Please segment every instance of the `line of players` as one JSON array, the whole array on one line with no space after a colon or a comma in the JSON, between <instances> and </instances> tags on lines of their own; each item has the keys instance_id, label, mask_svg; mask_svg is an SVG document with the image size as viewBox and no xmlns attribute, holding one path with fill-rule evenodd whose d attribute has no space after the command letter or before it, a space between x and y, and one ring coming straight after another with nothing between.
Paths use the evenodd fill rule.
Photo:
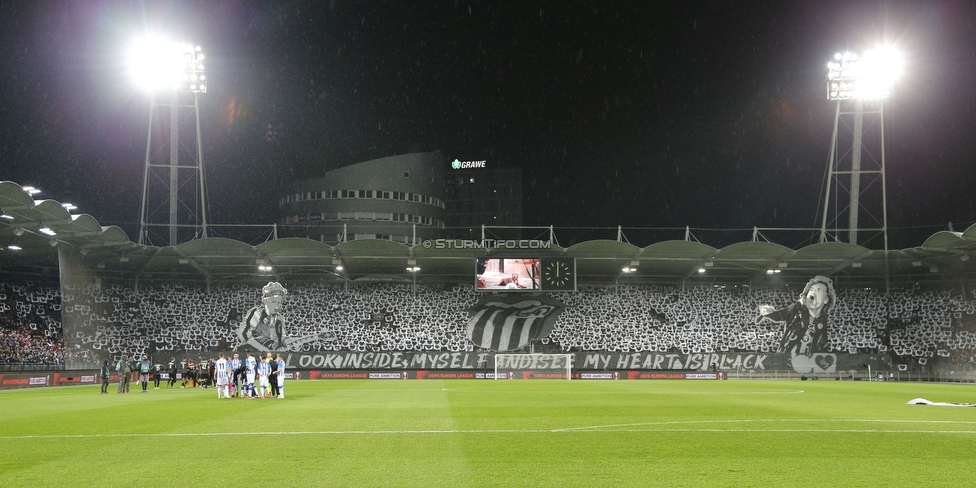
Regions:
<instances>
[{"instance_id":1,"label":"line of players","mask_svg":"<svg viewBox=\"0 0 976 488\"><path fill-rule=\"evenodd\" d=\"M272 367L272 354L269 353L259 361L254 358L253 353L248 352L245 360L241 361L238 354L234 353L234 358L228 361L221 352L215 366L215 377L218 393L218 398L232 398L230 388L233 380L234 390L234 396L241 396L246 399L271 397L284 398L284 381L285 363L282 355L278 355ZM269 387L272 383L271 378L272 373L276 377L273 383L277 390L277 395L273 395L274 389L269 393Z\"/></svg>"},{"instance_id":2,"label":"line of players","mask_svg":"<svg viewBox=\"0 0 976 488\"><path fill-rule=\"evenodd\" d=\"M181 388L201 386L205 388L215 384L220 389L227 386L230 391L225 392L224 397L259 398L277 397L283 398L285 363L282 355L278 355L276 359L270 351L258 359L254 357L252 352L247 352L247 358L241 361L239 353L233 354L233 359L220 353L218 360L202 359L199 364L192 360L183 359L179 365L173 357L167 366L169 379L168 388L174 388L177 380L177 372L182 371ZM218 398L222 397L219 390ZM156 378L160 376L157 371ZM226 383L221 382L226 379Z\"/></svg>"}]
</instances>

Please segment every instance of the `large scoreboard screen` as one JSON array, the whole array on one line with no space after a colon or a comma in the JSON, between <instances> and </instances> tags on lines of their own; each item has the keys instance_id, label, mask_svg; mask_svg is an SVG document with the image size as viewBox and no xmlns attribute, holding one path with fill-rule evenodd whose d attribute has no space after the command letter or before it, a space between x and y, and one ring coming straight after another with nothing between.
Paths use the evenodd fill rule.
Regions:
<instances>
[{"instance_id":1,"label":"large scoreboard screen","mask_svg":"<svg viewBox=\"0 0 976 488\"><path fill-rule=\"evenodd\" d=\"M576 291L576 271L574 258L558 257L560 258L478 258L476 264L476 273L475 282L477 291L525 291L529 292L550 291Z\"/></svg>"},{"instance_id":2,"label":"large scoreboard screen","mask_svg":"<svg viewBox=\"0 0 976 488\"><path fill-rule=\"evenodd\" d=\"M540 258L479 258L477 262L476 279L476 289L483 291L541 291L540 280Z\"/></svg>"}]
</instances>

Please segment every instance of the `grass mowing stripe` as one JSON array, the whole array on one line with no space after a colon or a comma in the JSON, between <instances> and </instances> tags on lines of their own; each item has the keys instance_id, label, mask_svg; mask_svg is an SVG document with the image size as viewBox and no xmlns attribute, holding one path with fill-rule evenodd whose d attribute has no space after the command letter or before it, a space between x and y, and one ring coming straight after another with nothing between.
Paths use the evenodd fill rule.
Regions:
<instances>
[{"instance_id":1,"label":"grass mowing stripe","mask_svg":"<svg viewBox=\"0 0 976 488\"><path fill-rule=\"evenodd\" d=\"M729 428L725 429L707 428L696 429L690 428L652 428L652 426L665 426L687 424L708 424L725 423L740 424L799 423L871 423L976 425L976 421L869 419L730 419L726 420L709 420L656 422L574 427L558 429L533 429L427 430L384 430L368 431L362 430L340 431L263 431L176 433L137 433L38 435L0 436L0 439L31 439L137 437L193 437L226 436L357 435L467 434L528 433L557 433L616 432L753 432L873 432L896 433L976 433L976 430L864 429L799 429ZM647 428L633 428L643 426Z\"/></svg>"},{"instance_id":2,"label":"grass mowing stripe","mask_svg":"<svg viewBox=\"0 0 976 488\"><path fill-rule=\"evenodd\" d=\"M644 429L530 430L480 430L366 431L320 431L298 432L230 432L184 433L130 434L93 434L0 436L3 440L58 439L100 438L145 438L168 437L211 437L234 436L294 436L391 435L442 434L510 434L514 433L531 434L545 433L554 434L576 434L626 432L632 433L651 432L694 433L854 433L889 433L926 434L976 434L976 430L927 430L911 429L907 430L881 429L755 429L733 428L722 429L712 428L703 429L679 428L648 428Z\"/></svg>"}]
</instances>

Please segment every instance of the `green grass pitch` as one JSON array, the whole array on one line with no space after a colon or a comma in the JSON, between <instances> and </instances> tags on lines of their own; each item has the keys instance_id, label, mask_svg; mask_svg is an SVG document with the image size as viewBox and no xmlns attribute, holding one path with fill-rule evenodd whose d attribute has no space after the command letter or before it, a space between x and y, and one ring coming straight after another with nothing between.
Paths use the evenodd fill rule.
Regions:
<instances>
[{"instance_id":1,"label":"green grass pitch","mask_svg":"<svg viewBox=\"0 0 976 488\"><path fill-rule=\"evenodd\" d=\"M936 402L976 403L976 387L967 385L809 381L626 381L349 380L345 381L289 381L284 399L217 399L214 389L168 389L101 395L97 386L0 391L0 486L315 486L851 486L960 486L972 483L976 435L976 409L906 405L918 396Z\"/></svg>"}]
</instances>

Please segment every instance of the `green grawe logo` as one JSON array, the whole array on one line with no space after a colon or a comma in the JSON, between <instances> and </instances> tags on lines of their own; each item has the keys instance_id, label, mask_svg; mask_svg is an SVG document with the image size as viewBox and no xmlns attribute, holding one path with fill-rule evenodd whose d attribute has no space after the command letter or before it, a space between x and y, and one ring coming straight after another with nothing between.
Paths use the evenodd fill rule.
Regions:
<instances>
[{"instance_id":1,"label":"green grawe logo","mask_svg":"<svg viewBox=\"0 0 976 488\"><path fill-rule=\"evenodd\" d=\"M486 161L483 160L479 161L460 161L459 159L455 159L451 164L452 168L456 170L458 169L481 168L486 168Z\"/></svg>"}]
</instances>

